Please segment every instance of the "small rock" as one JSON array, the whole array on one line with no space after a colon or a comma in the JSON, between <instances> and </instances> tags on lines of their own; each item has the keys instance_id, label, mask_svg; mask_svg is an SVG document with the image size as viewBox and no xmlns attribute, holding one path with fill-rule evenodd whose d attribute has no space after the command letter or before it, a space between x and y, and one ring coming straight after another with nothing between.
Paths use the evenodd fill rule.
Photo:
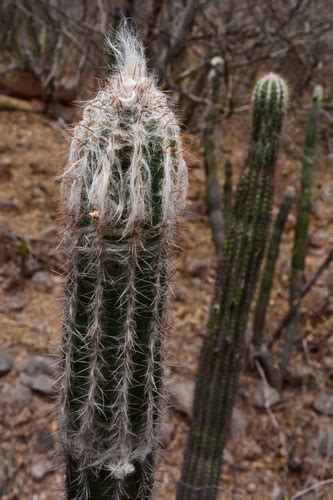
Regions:
<instances>
[{"instance_id":1,"label":"small rock","mask_svg":"<svg viewBox=\"0 0 333 500\"><path fill-rule=\"evenodd\" d=\"M51 377L57 377L57 357L48 355L34 355L19 363L18 368L19 373L25 373L30 376L45 374Z\"/></svg>"},{"instance_id":2,"label":"small rock","mask_svg":"<svg viewBox=\"0 0 333 500\"><path fill-rule=\"evenodd\" d=\"M308 384L311 382L315 382L315 377L312 367L302 364L296 364L292 363L288 368L288 382L290 382L294 385L299 385Z\"/></svg>"},{"instance_id":3,"label":"small rock","mask_svg":"<svg viewBox=\"0 0 333 500\"><path fill-rule=\"evenodd\" d=\"M313 314L317 314L323 311L329 302L330 296L329 288L320 286L315 286L309 294L304 300L304 308L309 311Z\"/></svg>"},{"instance_id":4,"label":"small rock","mask_svg":"<svg viewBox=\"0 0 333 500\"><path fill-rule=\"evenodd\" d=\"M52 289L53 287L53 282L50 273L47 271L37 271L33 276L31 280L31 281L36 288L43 291L48 291Z\"/></svg>"},{"instance_id":5,"label":"small rock","mask_svg":"<svg viewBox=\"0 0 333 500\"><path fill-rule=\"evenodd\" d=\"M261 447L256 441L252 440L251 441L246 443L248 447L244 455L244 458L248 460L255 460L262 456L263 452L262 448Z\"/></svg>"},{"instance_id":6,"label":"small rock","mask_svg":"<svg viewBox=\"0 0 333 500\"><path fill-rule=\"evenodd\" d=\"M195 385L193 381L189 380L185 380L172 384L169 388L169 392L173 405L176 410L189 418L193 417L192 416L192 405L193 401L194 389Z\"/></svg>"},{"instance_id":7,"label":"small rock","mask_svg":"<svg viewBox=\"0 0 333 500\"><path fill-rule=\"evenodd\" d=\"M13 366L13 362L10 356L6 355L0 355L0 376L3 376L9 373L11 370Z\"/></svg>"},{"instance_id":8,"label":"small rock","mask_svg":"<svg viewBox=\"0 0 333 500\"><path fill-rule=\"evenodd\" d=\"M313 405L315 409L318 413L330 416L333 416L333 396L325 392L320 392L315 398Z\"/></svg>"},{"instance_id":9,"label":"small rock","mask_svg":"<svg viewBox=\"0 0 333 500\"><path fill-rule=\"evenodd\" d=\"M46 429L43 429L37 432L37 445L40 451L45 452L49 451L49 450L53 449L54 445L54 439L51 433Z\"/></svg>"},{"instance_id":10,"label":"small rock","mask_svg":"<svg viewBox=\"0 0 333 500\"><path fill-rule=\"evenodd\" d=\"M21 384L17 384L13 386L12 384L5 387L2 392L0 397L0 401L1 405L0 406L5 405L10 407L11 411L15 414L22 411L29 403L32 397L31 392L28 388Z\"/></svg>"},{"instance_id":11,"label":"small rock","mask_svg":"<svg viewBox=\"0 0 333 500\"><path fill-rule=\"evenodd\" d=\"M42 479L53 470L53 466L51 462L50 461L46 461L44 462L40 462L33 465L31 471L32 478L37 481L39 481Z\"/></svg>"},{"instance_id":12,"label":"small rock","mask_svg":"<svg viewBox=\"0 0 333 500\"><path fill-rule=\"evenodd\" d=\"M51 395L54 393L55 383L55 378L57 371L57 365L56 358L51 356L40 356L36 355L29 358L18 365L18 370L20 373L20 378L23 384L26 385L32 389L47 395Z\"/></svg>"},{"instance_id":13,"label":"small rock","mask_svg":"<svg viewBox=\"0 0 333 500\"><path fill-rule=\"evenodd\" d=\"M159 441L162 448L167 448L171 441L172 441L174 434L174 427L173 425L169 423L165 423L161 428L160 436Z\"/></svg>"},{"instance_id":14,"label":"small rock","mask_svg":"<svg viewBox=\"0 0 333 500\"><path fill-rule=\"evenodd\" d=\"M232 466L234 463L234 459L229 449L227 448L225 448L223 452L223 462L227 465Z\"/></svg>"},{"instance_id":15,"label":"small rock","mask_svg":"<svg viewBox=\"0 0 333 500\"><path fill-rule=\"evenodd\" d=\"M280 396L277 390L273 388L266 384L261 384L256 391L253 398L253 402L254 406L260 409L265 409L268 405L268 407L272 407L280 401Z\"/></svg>"},{"instance_id":16,"label":"small rock","mask_svg":"<svg viewBox=\"0 0 333 500\"><path fill-rule=\"evenodd\" d=\"M202 278L205 276L207 269L207 264L205 260L196 258L188 258L186 262L186 265L188 273L193 277L198 277Z\"/></svg>"},{"instance_id":17,"label":"small rock","mask_svg":"<svg viewBox=\"0 0 333 500\"><path fill-rule=\"evenodd\" d=\"M330 234L326 231L321 229L317 229L311 236L309 242L312 247L316 248L320 248L326 245L326 244L330 239Z\"/></svg>"},{"instance_id":18,"label":"small rock","mask_svg":"<svg viewBox=\"0 0 333 500\"><path fill-rule=\"evenodd\" d=\"M15 300L9 300L3 301L0 305L0 312L18 312L22 311L25 306L27 302L26 300L17 299Z\"/></svg>"},{"instance_id":19,"label":"small rock","mask_svg":"<svg viewBox=\"0 0 333 500\"><path fill-rule=\"evenodd\" d=\"M279 486L275 486L271 494L271 500L284 500L288 498L288 494L285 488Z\"/></svg>"},{"instance_id":20,"label":"small rock","mask_svg":"<svg viewBox=\"0 0 333 500\"><path fill-rule=\"evenodd\" d=\"M245 430L249 422L248 417L240 410L236 407L234 407L232 412L231 423L230 433L231 435L231 439L235 438L238 434Z\"/></svg>"},{"instance_id":21,"label":"small rock","mask_svg":"<svg viewBox=\"0 0 333 500\"><path fill-rule=\"evenodd\" d=\"M18 206L17 203L12 200L4 198L0 198L0 211L3 212L14 212L18 210Z\"/></svg>"},{"instance_id":22,"label":"small rock","mask_svg":"<svg viewBox=\"0 0 333 500\"><path fill-rule=\"evenodd\" d=\"M327 423L329 424L322 425L319 429L318 448L320 452L321 455L325 458L333 458L333 424Z\"/></svg>"},{"instance_id":23,"label":"small rock","mask_svg":"<svg viewBox=\"0 0 333 500\"><path fill-rule=\"evenodd\" d=\"M54 393L55 385L55 380L47 375L42 374L38 375L30 376L24 373L21 373L20 378L21 382L25 385L36 391L47 395L51 395Z\"/></svg>"}]
</instances>

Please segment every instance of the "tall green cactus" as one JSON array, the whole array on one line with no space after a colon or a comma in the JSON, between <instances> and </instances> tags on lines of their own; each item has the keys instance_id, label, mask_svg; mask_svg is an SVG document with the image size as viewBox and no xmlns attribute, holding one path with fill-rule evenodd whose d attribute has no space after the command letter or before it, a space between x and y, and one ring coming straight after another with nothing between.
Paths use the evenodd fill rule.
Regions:
<instances>
[{"instance_id":1,"label":"tall green cactus","mask_svg":"<svg viewBox=\"0 0 333 500\"><path fill-rule=\"evenodd\" d=\"M254 294L260 265L263 256L271 214L274 174L278 148L278 139L286 106L287 90L284 81L275 74L269 74L260 80L255 88L253 96L253 126L251 142L247 159L236 193L231 222L226 238L221 262L219 266L214 299L212 304L207 334L202 351L196 383L192 420L177 498L181 500L207 500L216 498L224 448L228 434L232 409L237 386L246 325L250 304Z\"/></svg>"},{"instance_id":2,"label":"tall green cactus","mask_svg":"<svg viewBox=\"0 0 333 500\"><path fill-rule=\"evenodd\" d=\"M283 232L289 213L291 209L295 194L295 190L292 186L288 186L284 195L278 215L275 222L273 231L268 249L266 262L263 274L258 298L255 311L253 325L253 342L257 351L259 351L261 346L265 325L266 316L271 290L273 283L275 268L280 249L280 245Z\"/></svg>"},{"instance_id":3,"label":"tall green cactus","mask_svg":"<svg viewBox=\"0 0 333 500\"><path fill-rule=\"evenodd\" d=\"M176 214L184 207L187 181L186 167L182 155L179 127L163 93L158 90L153 79L148 75L142 47L130 31L124 26L110 45L115 58L113 71L105 86L85 107L81 122L75 127L70 150L69 164L63 176L62 192L67 210L67 227L65 231L64 244L68 267L63 334L63 370L60 415L62 442L66 465L67 499L98 499L149 498L153 487L154 463L159 436L159 427L163 396L163 344L168 292L169 255L172 245Z\"/></svg>"},{"instance_id":4,"label":"tall green cactus","mask_svg":"<svg viewBox=\"0 0 333 500\"><path fill-rule=\"evenodd\" d=\"M293 249L291 279L290 282L290 304L291 306L300 299L303 287L305 262L307 247L311 205L311 193L315 163L318 122L321 102L323 95L323 88L319 85L315 87L313 95L311 112L309 118L305 141L304 159L302 168L301 185L301 191L297 210L294 245ZM280 369L280 377L282 382L285 375L290 358L297 333L299 318L299 311L300 305L298 304L296 313L289 325L286 332L286 338L281 358Z\"/></svg>"}]
</instances>

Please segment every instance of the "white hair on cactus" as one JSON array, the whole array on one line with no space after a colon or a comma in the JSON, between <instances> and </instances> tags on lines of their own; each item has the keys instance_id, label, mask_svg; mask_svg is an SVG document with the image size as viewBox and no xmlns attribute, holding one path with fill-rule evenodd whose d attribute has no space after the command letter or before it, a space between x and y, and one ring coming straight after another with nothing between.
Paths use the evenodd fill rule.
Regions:
<instances>
[{"instance_id":1,"label":"white hair on cactus","mask_svg":"<svg viewBox=\"0 0 333 500\"><path fill-rule=\"evenodd\" d=\"M163 193L163 222L172 217L184 206L187 184L186 166L183 159L179 128L174 114L169 108L166 97L156 86L153 77L148 77L142 47L131 32L124 28L118 33L115 43L108 42L115 54L116 60L113 73L108 80L105 88L99 92L95 98L88 102L84 110L82 120L74 129L74 134L71 144L68 168L63 175L62 192L69 206L70 211L78 217L83 212L79 202L84 197L89 201L90 213L98 211L100 223L116 224L120 222L126 212L126 232L130 231L136 223L148 217L150 209L150 200L151 178L148 166L147 147L154 139L163 151L164 177L162 189ZM128 169L124 172L121 167L121 155L131 147ZM124 124L128 130L124 135Z\"/></svg>"},{"instance_id":2,"label":"white hair on cactus","mask_svg":"<svg viewBox=\"0 0 333 500\"><path fill-rule=\"evenodd\" d=\"M284 111L286 108L288 100L288 88L286 83L284 79L274 72L271 72L266 75L260 78L255 87L253 93L253 100L265 96L265 102L269 104L273 91L277 92L277 101L282 104L282 110Z\"/></svg>"}]
</instances>

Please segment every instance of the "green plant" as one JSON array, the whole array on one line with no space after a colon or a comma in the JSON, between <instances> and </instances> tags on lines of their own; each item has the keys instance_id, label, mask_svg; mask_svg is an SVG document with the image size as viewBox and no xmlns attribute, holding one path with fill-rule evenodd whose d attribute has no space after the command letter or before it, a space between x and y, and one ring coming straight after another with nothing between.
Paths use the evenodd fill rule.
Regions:
<instances>
[{"instance_id":1,"label":"green plant","mask_svg":"<svg viewBox=\"0 0 333 500\"><path fill-rule=\"evenodd\" d=\"M269 74L260 80L254 89L253 100L253 121L251 141L247 160L236 191L231 223L227 233L221 261L219 265L214 298L212 304L207 333L202 350L196 384L193 409L193 416L184 461L182 475L177 498L181 500L207 500L216 498L222 462L223 450L227 440L232 409L237 386L249 308L253 297L266 242L271 215L274 174L278 149L278 140L286 105L287 91L284 81L275 74Z\"/></svg>"},{"instance_id":2,"label":"green plant","mask_svg":"<svg viewBox=\"0 0 333 500\"><path fill-rule=\"evenodd\" d=\"M318 122L320 111L320 104L323 97L323 90L321 86L317 86L314 91L313 96L312 108L309 118L305 140L304 157L301 178L301 190L297 210L291 274L290 285L290 304L292 308L294 303L299 302L304 283L304 272L306 256L311 204L311 193L315 161L317 134ZM280 363L280 378L282 382L285 375L290 358L297 333L299 318L299 312L300 304L298 303L297 310L286 331L286 336Z\"/></svg>"},{"instance_id":3,"label":"green plant","mask_svg":"<svg viewBox=\"0 0 333 500\"><path fill-rule=\"evenodd\" d=\"M148 498L151 494L163 396L163 340L166 323L170 250L173 242L176 215L185 203L187 174L182 152L179 127L163 93L158 90L153 79L148 75L142 47L130 31L124 26L118 33L115 43L109 42L115 57L113 71L105 86L85 107L81 122L75 127L70 150L69 163L62 180L62 193L67 209L67 226L64 239L64 247L68 264L63 335L62 386L60 408L60 422L63 448L66 465L66 482L67 498L97 499Z\"/></svg>"},{"instance_id":4,"label":"green plant","mask_svg":"<svg viewBox=\"0 0 333 500\"><path fill-rule=\"evenodd\" d=\"M276 264L280 249L280 245L283 232L288 216L290 212L295 195L295 189L291 186L286 189L278 215L275 222L270 242L268 249L265 267L263 273L260 289L255 311L253 326L253 340L256 350L259 351L261 346L264 332L267 309L269 302Z\"/></svg>"}]
</instances>

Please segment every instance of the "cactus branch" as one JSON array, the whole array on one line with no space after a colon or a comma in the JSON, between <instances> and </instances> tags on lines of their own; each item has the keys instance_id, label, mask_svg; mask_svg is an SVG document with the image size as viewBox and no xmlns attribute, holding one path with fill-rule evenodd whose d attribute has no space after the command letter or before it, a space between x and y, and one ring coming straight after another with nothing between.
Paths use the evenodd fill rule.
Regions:
<instances>
[{"instance_id":1,"label":"cactus branch","mask_svg":"<svg viewBox=\"0 0 333 500\"><path fill-rule=\"evenodd\" d=\"M305 147L301 181L301 191L297 211L294 244L292 262L292 268L290 286L290 306L299 299L303 288L304 272L307 247L308 234L311 204L311 193L315 160L318 122L323 91L321 86L317 86L314 92L312 106L307 129L305 141ZM297 310L292 320L288 326L280 364L280 377L282 382L285 375L286 371L292 352L293 345L297 334L299 319L299 304Z\"/></svg>"},{"instance_id":2,"label":"cactus branch","mask_svg":"<svg viewBox=\"0 0 333 500\"><path fill-rule=\"evenodd\" d=\"M293 201L295 195L295 191L293 187L289 187L286 191L278 215L276 219L271 238L267 254L266 264L264 269L254 317L253 329L254 335L253 340L256 350L259 351L262 341L264 331L267 309L269 302L270 295L273 282L276 263L279 253L282 235Z\"/></svg>"}]
</instances>

